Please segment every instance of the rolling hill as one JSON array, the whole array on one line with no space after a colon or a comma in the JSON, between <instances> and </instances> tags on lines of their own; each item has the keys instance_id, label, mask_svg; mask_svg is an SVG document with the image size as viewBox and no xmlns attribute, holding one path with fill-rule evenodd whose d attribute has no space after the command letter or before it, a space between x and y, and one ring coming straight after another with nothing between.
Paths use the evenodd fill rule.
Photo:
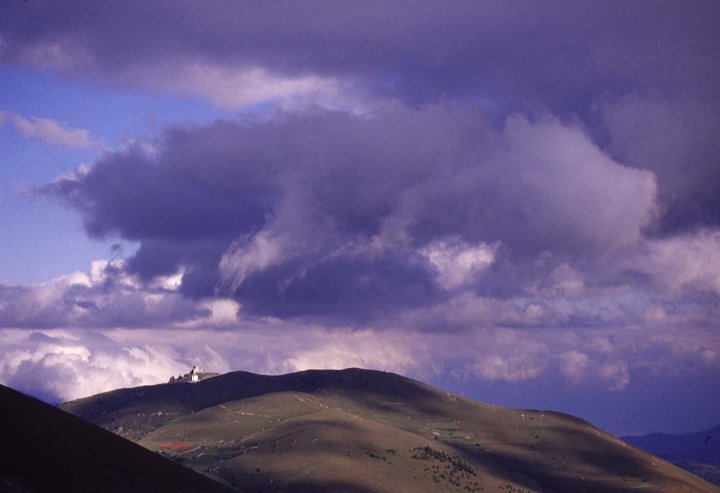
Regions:
<instances>
[{"instance_id":1,"label":"rolling hill","mask_svg":"<svg viewBox=\"0 0 720 493\"><path fill-rule=\"evenodd\" d=\"M456 491L461 492L570 492L621 491L720 492L720 489L665 461L644 452L572 416L548 411L511 409L470 401L391 373L354 369L338 371L309 371L279 376L265 376L242 372L229 373L195 384L169 384L118 390L62 404L62 408L196 470L241 492L342 492L355 493Z\"/></svg>"},{"instance_id":2,"label":"rolling hill","mask_svg":"<svg viewBox=\"0 0 720 493\"><path fill-rule=\"evenodd\" d=\"M219 493L231 491L205 477L85 421L4 386L0 386L0 422L2 426L0 454L0 492L15 493L60 492L198 492Z\"/></svg>"},{"instance_id":3,"label":"rolling hill","mask_svg":"<svg viewBox=\"0 0 720 493\"><path fill-rule=\"evenodd\" d=\"M661 433L657 433L641 436L632 436L622 437L625 441L677 465L715 484L720 484L720 426L696 433L678 434L673 435Z\"/></svg>"}]
</instances>

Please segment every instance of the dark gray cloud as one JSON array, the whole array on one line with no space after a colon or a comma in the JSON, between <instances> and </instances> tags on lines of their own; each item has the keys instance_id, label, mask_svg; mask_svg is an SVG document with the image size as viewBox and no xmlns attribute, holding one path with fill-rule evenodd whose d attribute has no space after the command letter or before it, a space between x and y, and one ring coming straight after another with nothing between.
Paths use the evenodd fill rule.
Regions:
<instances>
[{"instance_id":1,"label":"dark gray cloud","mask_svg":"<svg viewBox=\"0 0 720 493\"><path fill-rule=\"evenodd\" d=\"M413 109L397 104L359 115L325 110L279 113L271 118L170 129L147 152L137 148L106 154L88 170L62 178L41 190L80 210L90 235L115 235L140 242L139 250L128 260L124 270L146 280L185 271L181 292L196 297L232 294L249 313L280 316L327 316L359 321L393 310L442 301L445 293L464 285L493 296L517 294L559 262L602 252L620 251L637 244L656 217L656 184L652 173L622 166L604 154L578 124L547 116L532 121L515 115L499 127L491 125L479 107L454 107L442 104Z\"/></svg>"},{"instance_id":2,"label":"dark gray cloud","mask_svg":"<svg viewBox=\"0 0 720 493\"><path fill-rule=\"evenodd\" d=\"M405 252L382 252L378 254L367 254L352 252L306 262L302 259L270 267L247 277L235 290L234 294L242 303L246 311L283 317L303 316L312 318L318 316L343 323L349 320L356 323L367 323L389 315L394 311L442 302L444 295L434 284L424 258L417 255L409 255Z\"/></svg>"},{"instance_id":3,"label":"dark gray cloud","mask_svg":"<svg viewBox=\"0 0 720 493\"><path fill-rule=\"evenodd\" d=\"M416 4L292 3L235 4L163 3L57 7L54 3L5 4L2 59L9 63L49 66L75 77L94 77L116 84L188 93L187 83L199 86L195 94L252 92L244 101L317 91L334 107L361 102L363 113L307 109L192 127L166 129L149 150L138 146L104 155L85 175L62 179L44 189L82 212L88 233L100 237L115 235L141 244L123 268L146 282L183 270L181 292L193 298L234 295L249 313L285 316L339 316L362 320L372 307L380 312L445 299L449 292L470 288L478 295L503 298L527 294L550 271L566 264L581 272L586 286L627 285L612 266L618 263L646 278L641 286L655 289L654 275L622 261L650 234L683 234L718 225L718 158L716 108L720 102L720 48L714 22L719 7L710 2L660 3L497 2L457 4L451 9L432 1ZM426 254L450 239L466 250L438 267ZM460 267L459 257L493 251L485 268ZM255 77L273 90L247 89Z\"/></svg>"},{"instance_id":4,"label":"dark gray cloud","mask_svg":"<svg viewBox=\"0 0 720 493\"><path fill-rule=\"evenodd\" d=\"M720 195L720 141L714 137L720 133L720 102L716 99L682 99L676 95L666 98L659 96L644 97L634 94L604 106L603 113L611 139L610 149L620 160L634 166L652 170L659 182L663 214L660 232L666 234L688 231L702 227L720 227L720 203L717 199Z\"/></svg>"},{"instance_id":5,"label":"dark gray cloud","mask_svg":"<svg viewBox=\"0 0 720 493\"><path fill-rule=\"evenodd\" d=\"M49 0L26 5L21 2L6 2L3 6L4 60L19 62L51 63L53 56L75 70L101 72L115 77L159 62L180 63L199 60L239 66L261 66L286 74L309 73L358 78L371 89L418 100L442 96L502 94L536 99L538 95L558 105L576 104L595 94L640 83L663 89L675 89L678 84L708 86L719 70L708 63L708 57L717 56L717 37L714 27L720 8L712 1L674 2L605 2L593 5L575 1L544 3L525 1L456 2L450 9L444 2L363 2L265 2L261 5L221 1L201 4L192 1L174 2L96 2L91 5L61 6Z\"/></svg>"},{"instance_id":6,"label":"dark gray cloud","mask_svg":"<svg viewBox=\"0 0 720 493\"><path fill-rule=\"evenodd\" d=\"M649 1L588 3L575 1L543 2L523 1L459 2L450 7L442 2L324 2L264 2L260 5L237 2L122 2L95 2L91 5L63 5L49 1L4 2L0 10L0 59L7 63L52 67L74 77L89 77L115 84L201 95L221 103L247 91L246 103L318 93L320 99L331 97L335 105L351 100L370 98L374 104L388 97L416 106L445 101L481 100L496 123L512 112L549 113L579 119L596 141L622 163L653 171L658 179L665 213L659 231L667 234L720 223L716 198L719 188L720 151L716 144L720 98L720 39L716 27L720 6L714 1L664 2ZM248 187L268 199L268 203L249 197L244 205L235 197L222 206L228 216L204 223L210 216L193 207L180 222L177 214L163 217L159 236L196 227L199 235L232 222L258 222L269 206L271 191L249 177ZM145 176L148 182L134 184L140 196L146 186L169 196L187 194L187 203L204 203L201 190L183 188L185 178L202 172L189 165L186 177ZM224 141L220 128L213 128L203 149L195 139L188 150L178 141L168 148L179 153L189 151L187 162L212 158L213 146L247 146ZM113 223L140 239L151 232L136 231L119 217ZM132 201L143 214L165 214L168 208L147 209L140 199ZM130 154L116 157L116 166L141 165ZM102 235L105 222L99 221L89 231ZM113 166L106 164L108 175L94 174L94 180L107 179ZM135 213L128 202L127 222ZM154 186L162 180L163 190Z\"/></svg>"},{"instance_id":7,"label":"dark gray cloud","mask_svg":"<svg viewBox=\"0 0 720 493\"><path fill-rule=\"evenodd\" d=\"M55 185L72 205L85 213L86 228L92 236L102 237L116 232L129 239L146 239L171 240L178 237L184 240L222 237L226 231L253 227L261 224L265 213L269 212L277 186L267 180L272 176L272 170L265 170L269 176L258 177L252 174L255 170L244 163L241 154L245 150L242 142L230 143L223 124L218 124L210 136L207 131L193 131L194 148L188 149L183 139L189 132L169 131L162 145L171 166L164 166L137 148L106 155L83 180L84 188L77 190L78 183L71 180L62 180ZM212 172L208 172L203 162L215 163ZM261 168L266 164L271 167L272 163L258 162L254 163ZM262 153L262 149L251 149L247 152Z\"/></svg>"}]
</instances>

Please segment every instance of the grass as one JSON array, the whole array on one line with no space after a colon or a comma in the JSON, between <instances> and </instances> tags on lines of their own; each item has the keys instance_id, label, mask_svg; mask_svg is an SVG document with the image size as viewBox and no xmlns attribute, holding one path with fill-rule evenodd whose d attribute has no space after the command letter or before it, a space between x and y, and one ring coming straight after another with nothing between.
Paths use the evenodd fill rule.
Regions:
<instances>
[{"instance_id":1,"label":"grass","mask_svg":"<svg viewBox=\"0 0 720 493\"><path fill-rule=\"evenodd\" d=\"M194 385L159 386L144 388L146 405L132 399L132 393L104 396L103 406L91 399L70 406L102 420L109 414L132 434L143 433L137 439L143 446L175 457L194 469L219 478L240 491L344 491L352 493L467 491L619 491L663 484L664 492L719 491L681 470L664 462L654 465L648 455L632 447L622 447L615 438L578 419L558 413L501 408L459 398L393 374L360 370L307 372L277 377L265 377L242 373L225 375ZM168 444L191 443L191 448L173 450ZM175 410L173 414L152 415L158 410ZM138 411L153 419L138 420Z\"/></svg>"}]
</instances>

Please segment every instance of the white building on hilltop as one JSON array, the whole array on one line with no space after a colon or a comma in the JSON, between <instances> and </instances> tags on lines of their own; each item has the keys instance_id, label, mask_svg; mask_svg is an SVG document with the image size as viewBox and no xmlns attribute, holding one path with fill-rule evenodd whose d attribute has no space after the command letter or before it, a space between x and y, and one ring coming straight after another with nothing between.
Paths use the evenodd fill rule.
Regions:
<instances>
[{"instance_id":1,"label":"white building on hilltop","mask_svg":"<svg viewBox=\"0 0 720 493\"><path fill-rule=\"evenodd\" d=\"M197 366L193 366L193 368L187 374L176 377L171 377L168 383L197 383L204 380L220 375L220 373L206 372L202 372Z\"/></svg>"}]
</instances>

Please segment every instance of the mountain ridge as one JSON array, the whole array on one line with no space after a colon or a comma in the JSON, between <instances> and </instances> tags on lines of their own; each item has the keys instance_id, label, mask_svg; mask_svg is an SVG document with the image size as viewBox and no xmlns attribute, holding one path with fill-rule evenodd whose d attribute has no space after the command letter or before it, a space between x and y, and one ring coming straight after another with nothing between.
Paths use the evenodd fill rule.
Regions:
<instances>
[{"instance_id":1,"label":"mountain ridge","mask_svg":"<svg viewBox=\"0 0 720 493\"><path fill-rule=\"evenodd\" d=\"M236 371L193 384L159 385L114 391L66 403L61 407L241 491L337 491L377 493L403 491L413 492L452 491L582 491L696 491L719 492L718 488L595 427L579 418L551 411L517 410L476 402L391 373L359 369L311 370L274 377Z\"/></svg>"}]
</instances>

